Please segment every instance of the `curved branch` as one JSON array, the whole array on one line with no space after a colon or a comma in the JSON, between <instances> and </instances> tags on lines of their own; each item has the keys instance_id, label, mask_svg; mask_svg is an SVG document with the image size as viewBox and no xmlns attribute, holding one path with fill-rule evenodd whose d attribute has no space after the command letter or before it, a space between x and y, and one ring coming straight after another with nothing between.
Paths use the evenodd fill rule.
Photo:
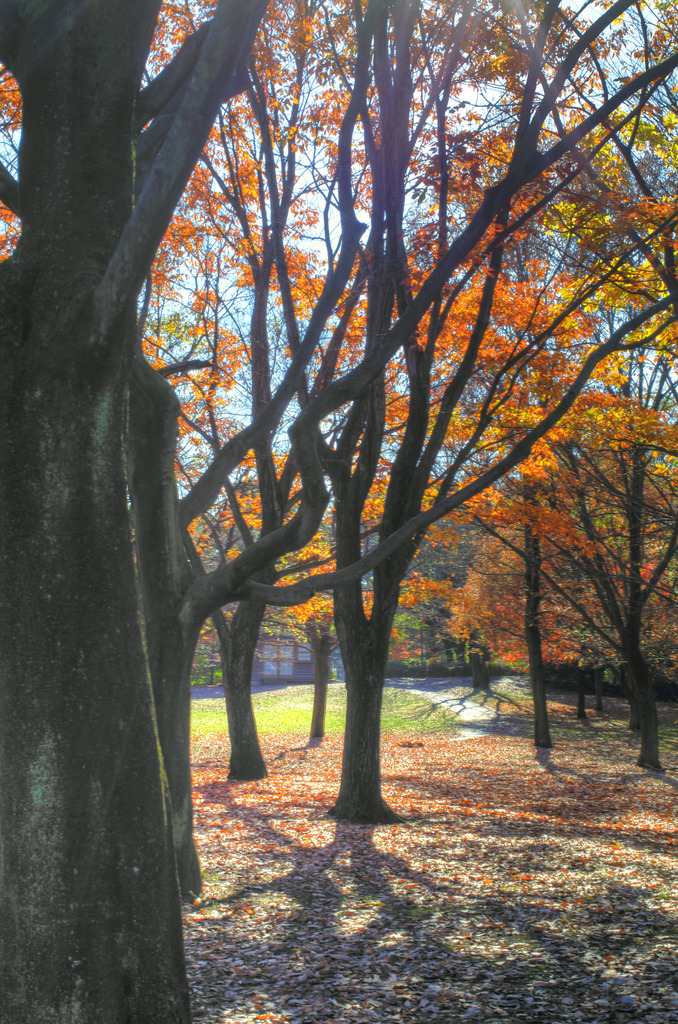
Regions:
<instances>
[{"instance_id":1,"label":"curved branch","mask_svg":"<svg viewBox=\"0 0 678 1024\"><path fill-rule=\"evenodd\" d=\"M120 312L140 289L171 216L208 136L220 105L241 88L243 70L268 0L220 0L178 110L145 182L133 212L123 231L119 244L94 295L95 322L101 338L111 330Z\"/></svg>"},{"instance_id":2,"label":"curved branch","mask_svg":"<svg viewBox=\"0 0 678 1024\"><path fill-rule=\"evenodd\" d=\"M187 82L194 70L200 55L200 50L206 38L209 28L209 23L205 23L195 32L188 36L174 57L150 83L138 95L135 110L135 126L138 132L162 111Z\"/></svg>"}]
</instances>

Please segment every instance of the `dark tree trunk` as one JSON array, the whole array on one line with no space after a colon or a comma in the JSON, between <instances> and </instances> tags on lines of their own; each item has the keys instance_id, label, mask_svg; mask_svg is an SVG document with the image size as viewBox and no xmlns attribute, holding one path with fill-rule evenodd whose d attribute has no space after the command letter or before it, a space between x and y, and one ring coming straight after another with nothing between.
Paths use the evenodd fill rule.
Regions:
<instances>
[{"instance_id":1,"label":"dark tree trunk","mask_svg":"<svg viewBox=\"0 0 678 1024\"><path fill-rule=\"evenodd\" d=\"M594 671L595 704L595 711L600 712L604 711L603 700L603 681L604 669L599 666Z\"/></svg>"},{"instance_id":2,"label":"dark tree trunk","mask_svg":"<svg viewBox=\"0 0 678 1024\"><path fill-rule=\"evenodd\" d=\"M577 712L577 718L581 720L587 719L586 704L586 687L589 670L581 667L578 670L578 689Z\"/></svg>"},{"instance_id":3,"label":"dark tree trunk","mask_svg":"<svg viewBox=\"0 0 678 1024\"><path fill-rule=\"evenodd\" d=\"M475 651L470 654L469 658L472 674L473 683L474 687L488 691L490 687L490 673L489 664L484 654Z\"/></svg>"},{"instance_id":4,"label":"dark tree trunk","mask_svg":"<svg viewBox=\"0 0 678 1024\"><path fill-rule=\"evenodd\" d=\"M259 743L251 696L252 665L261 623L266 607L263 602L248 601L239 603L229 628L219 612L214 619L220 640L222 659L222 674L227 714L231 750L228 779L234 781L248 781L266 778L267 772Z\"/></svg>"},{"instance_id":5,"label":"dark tree trunk","mask_svg":"<svg viewBox=\"0 0 678 1024\"><path fill-rule=\"evenodd\" d=\"M310 740L321 739L325 736L325 720L328 689L330 674L330 658L332 647L332 640L329 630L325 633L319 629L314 635L311 642L314 658L314 695L312 715L310 730Z\"/></svg>"},{"instance_id":6,"label":"dark tree trunk","mask_svg":"<svg viewBox=\"0 0 678 1024\"><path fill-rule=\"evenodd\" d=\"M629 704L629 723L628 727L629 731L636 733L640 733L640 718L637 695L631 681L628 665L620 664L615 671L620 688L622 692Z\"/></svg>"},{"instance_id":7,"label":"dark tree trunk","mask_svg":"<svg viewBox=\"0 0 678 1024\"><path fill-rule=\"evenodd\" d=\"M534 746L547 749L552 747L548 717L544 668L539 621L539 610L541 599L540 578L541 556L538 536L528 522L525 527L525 635L528 654L534 711Z\"/></svg>"},{"instance_id":8,"label":"dark tree trunk","mask_svg":"<svg viewBox=\"0 0 678 1024\"><path fill-rule=\"evenodd\" d=\"M135 297L103 298L97 290L132 210L134 105L157 11L154 5L111 4L24 4L17 18L4 11L2 42L12 53L24 103L20 156L22 236L14 255L0 267L0 608L0 822L2 837L0 892L0 1019L16 1024L178 1024L190 1019L168 793L161 758L142 626L124 471L125 396L132 358Z\"/></svg>"},{"instance_id":9,"label":"dark tree trunk","mask_svg":"<svg viewBox=\"0 0 678 1024\"><path fill-rule=\"evenodd\" d=\"M182 542L174 468L176 446L178 401L169 385L145 363L136 361L132 378L129 419L131 440L128 459L135 539L144 614L146 639L160 740L171 796L175 849L181 893L185 899L192 899L201 892L201 872L193 837L192 784L190 765L190 688L192 661L201 623L185 624L179 618L182 596L192 577Z\"/></svg>"},{"instance_id":10,"label":"dark tree trunk","mask_svg":"<svg viewBox=\"0 0 678 1024\"><path fill-rule=\"evenodd\" d=\"M662 771L659 755L658 721L654 683L641 648L642 622L644 607L648 595L641 584L645 541L643 517L643 495L646 478L646 452L641 446L634 446L631 451L631 470L629 478L630 498L627 509L629 548L628 612L621 641L627 664L629 689L633 696L639 725L641 747L637 764L641 767Z\"/></svg>"},{"instance_id":11,"label":"dark tree trunk","mask_svg":"<svg viewBox=\"0 0 678 1024\"><path fill-rule=\"evenodd\" d=\"M353 590L353 594L337 592L335 596L335 620L346 676L347 700L347 713L340 789L337 800L329 813L337 819L351 822L376 824L396 822L400 820L383 799L381 792L380 753L380 724L383 690L388 653L388 639L390 628L375 630L373 620L368 622L362 614L359 589L352 587L341 591ZM359 615L352 615L351 611L357 611L359 606Z\"/></svg>"},{"instance_id":12,"label":"dark tree trunk","mask_svg":"<svg viewBox=\"0 0 678 1024\"><path fill-rule=\"evenodd\" d=\"M54 325L37 353L19 344L21 319L39 323L40 305L19 289L5 266L0 273L3 344L15 350L0 372L0 574L0 634L3 644L0 689L0 810L3 844L0 908L0 1018L13 1024L123 1024L162 1024L189 1020L180 913L167 794L164 786L148 668L141 629L123 465L123 381L120 372L106 380L87 351L83 325L71 321L61 336ZM16 310L13 347L11 306L24 301L23 311ZM74 353L76 338L84 355Z\"/></svg>"},{"instance_id":13,"label":"dark tree trunk","mask_svg":"<svg viewBox=\"0 0 678 1024\"><path fill-rule=\"evenodd\" d=\"M630 690L633 694L640 736L640 752L637 762L638 766L658 771L663 771L660 759L657 708L653 680L637 639L637 631L633 631L635 635L629 637L627 652L628 660L628 678Z\"/></svg>"}]
</instances>

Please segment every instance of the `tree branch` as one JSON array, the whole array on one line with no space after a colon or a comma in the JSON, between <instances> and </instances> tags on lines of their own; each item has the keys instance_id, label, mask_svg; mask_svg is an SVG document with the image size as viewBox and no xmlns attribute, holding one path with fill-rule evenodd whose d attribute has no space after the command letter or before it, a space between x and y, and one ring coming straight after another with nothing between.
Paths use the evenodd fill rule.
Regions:
<instances>
[{"instance_id":1,"label":"tree branch","mask_svg":"<svg viewBox=\"0 0 678 1024\"><path fill-rule=\"evenodd\" d=\"M586 359L579 373L566 393L553 409L492 467L451 495L411 518L365 556L345 568L332 573L319 574L287 587L270 586L264 592L262 584L246 584L236 598L255 597L265 599L269 604L288 605L303 603L319 591L333 589L346 583L353 582L386 560L414 535L461 506L491 485L526 458L534 444L548 432L569 410L599 363L610 354L624 347L624 340L629 334L643 326L648 320L671 307L678 299L678 292L672 292L633 317L613 333L606 343L597 347ZM678 320L678 315L672 314L651 337ZM648 342L647 338L632 344L638 348ZM256 585L256 593L249 590Z\"/></svg>"},{"instance_id":2,"label":"tree branch","mask_svg":"<svg viewBox=\"0 0 678 1024\"><path fill-rule=\"evenodd\" d=\"M123 231L119 244L94 295L95 321L100 336L104 337L112 328L121 310L137 294L187 181L204 145L221 104L241 88L243 70L268 0L220 0L177 112L144 184L133 212Z\"/></svg>"},{"instance_id":3,"label":"tree branch","mask_svg":"<svg viewBox=\"0 0 678 1024\"><path fill-rule=\"evenodd\" d=\"M18 217L21 217L20 208L19 184L3 164L0 164L0 201L14 214Z\"/></svg>"}]
</instances>

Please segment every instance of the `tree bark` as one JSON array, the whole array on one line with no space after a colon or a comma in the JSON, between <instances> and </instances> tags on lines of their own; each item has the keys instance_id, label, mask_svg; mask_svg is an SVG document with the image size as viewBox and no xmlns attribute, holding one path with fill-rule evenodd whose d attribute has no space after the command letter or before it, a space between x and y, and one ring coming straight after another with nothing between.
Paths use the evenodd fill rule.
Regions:
<instances>
[{"instance_id":1,"label":"tree bark","mask_svg":"<svg viewBox=\"0 0 678 1024\"><path fill-rule=\"evenodd\" d=\"M475 651L470 654L469 659L471 668L474 687L488 692L490 688L490 673L489 664L484 654Z\"/></svg>"},{"instance_id":2,"label":"tree bark","mask_svg":"<svg viewBox=\"0 0 678 1024\"><path fill-rule=\"evenodd\" d=\"M311 644L314 656L314 695L312 715L310 730L310 740L321 739L325 736L325 721L328 689L330 674L330 658L332 647L332 640L329 631L325 632L320 628L312 637Z\"/></svg>"},{"instance_id":3,"label":"tree bark","mask_svg":"<svg viewBox=\"0 0 678 1024\"><path fill-rule=\"evenodd\" d=\"M123 374L106 375L88 353L72 358L74 323L63 338L54 327L49 340L51 351L61 353L59 372L47 349L37 353L17 344L12 360L3 360L1 380L0 479L0 634L3 640L0 692L0 810L3 838L0 946L0 1017L15 1024L160 1024L189 1021L189 1013L169 806L140 621L123 466ZM5 265L0 280L4 346L11 328L8 305L24 300L17 318L32 318L30 297L17 292ZM15 321L15 340L23 333Z\"/></svg>"},{"instance_id":4,"label":"tree bark","mask_svg":"<svg viewBox=\"0 0 678 1024\"><path fill-rule=\"evenodd\" d=\"M620 688L629 705L629 721L628 730L636 733L640 733L640 719L637 696L631 682L627 664L621 664L614 670L619 683Z\"/></svg>"},{"instance_id":5,"label":"tree bark","mask_svg":"<svg viewBox=\"0 0 678 1024\"><path fill-rule=\"evenodd\" d=\"M548 717L544 668L539 621L539 610L541 599L540 578L541 556L538 536L530 524L526 522L525 531L525 611L524 616L526 641L529 663L534 712L534 742L536 747L548 749L552 747Z\"/></svg>"},{"instance_id":6,"label":"tree bark","mask_svg":"<svg viewBox=\"0 0 678 1024\"><path fill-rule=\"evenodd\" d=\"M640 736L640 752L637 762L638 766L657 771L664 771L660 761L659 746L658 719L653 680L636 636L632 635L628 639L627 649L629 685L634 697Z\"/></svg>"},{"instance_id":7,"label":"tree bark","mask_svg":"<svg viewBox=\"0 0 678 1024\"><path fill-rule=\"evenodd\" d=\"M174 839L178 874L182 896L190 901L202 891L201 872L193 837L192 785L190 765L190 694L192 662L201 623L185 624L178 618L182 595L193 577L189 568L182 540L174 466L176 448L178 402L170 386L144 362L136 360L132 376L129 400L130 443L128 447L129 486L134 519L134 533L144 617L144 626L160 741L171 794Z\"/></svg>"},{"instance_id":8,"label":"tree bark","mask_svg":"<svg viewBox=\"0 0 678 1024\"><path fill-rule=\"evenodd\" d=\"M577 712L577 718L583 720L587 720L586 705L586 687L587 677L589 670L584 668L579 667L578 672L578 689Z\"/></svg>"},{"instance_id":9,"label":"tree bark","mask_svg":"<svg viewBox=\"0 0 678 1024\"><path fill-rule=\"evenodd\" d=\"M18 1024L173 1024L190 1019L167 783L161 757L142 627L127 500L124 458L126 388L132 360L135 295L124 291L108 304L98 291L133 208L132 128L134 105L158 7L127 3L22 5L20 18L3 13L3 45L9 45L23 100L19 163L22 235L14 254L0 267L0 631L3 647L0 665L0 819L2 831L0 894L0 1018Z\"/></svg>"},{"instance_id":10,"label":"tree bark","mask_svg":"<svg viewBox=\"0 0 678 1024\"><path fill-rule=\"evenodd\" d=\"M247 601L239 604L229 628L219 612L214 618L221 644L222 672L231 749L228 779L232 781L249 781L267 778L267 771L259 743L251 696L252 665L261 623L266 607L263 602Z\"/></svg>"},{"instance_id":11,"label":"tree bark","mask_svg":"<svg viewBox=\"0 0 678 1024\"><path fill-rule=\"evenodd\" d=\"M595 704L595 711L600 712L604 711L603 700L603 679L604 669L598 665L594 671Z\"/></svg>"},{"instance_id":12,"label":"tree bark","mask_svg":"<svg viewBox=\"0 0 678 1024\"><path fill-rule=\"evenodd\" d=\"M336 819L358 823L383 824L399 822L400 818L387 804L381 795L380 752L380 719L390 630L384 630L383 621L379 630L374 629L374 618L370 621L349 614L349 606L354 605L355 587L348 600L339 591L335 596L335 620L346 674L347 710L341 781L337 801L329 812Z\"/></svg>"}]
</instances>

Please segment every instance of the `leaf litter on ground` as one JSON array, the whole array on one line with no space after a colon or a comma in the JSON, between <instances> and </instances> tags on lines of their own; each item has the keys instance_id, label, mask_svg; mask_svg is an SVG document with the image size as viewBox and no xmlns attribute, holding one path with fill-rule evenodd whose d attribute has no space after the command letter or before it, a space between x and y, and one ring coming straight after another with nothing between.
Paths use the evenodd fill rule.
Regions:
<instances>
[{"instance_id":1,"label":"leaf litter on ground","mask_svg":"<svg viewBox=\"0 0 678 1024\"><path fill-rule=\"evenodd\" d=\"M552 1024L674 1024L678 1019L677 777L671 770L660 776L635 767L637 752L626 731L622 701L606 698L604 711L577 723L572 696L550 702L555 748L549 752L533 748L527 693L514 679L494 684L489 700L498 711L489 734L391 731L382 744L384 795L406 820L395 826L349 825L326 815L338 792L342 739L336 734L309 748L302 733L262 737L270 777L260 782L227 783L228 739L217 733L194 738L194 786L197 840L205 876L204 894L185 913L185 936L195 1024L319 1024L548 1022ZM676 710L668 706L660 714L674 738ZM678 766L675 737L664 752L670 769Z\"/></svg>"}]
</instances>

